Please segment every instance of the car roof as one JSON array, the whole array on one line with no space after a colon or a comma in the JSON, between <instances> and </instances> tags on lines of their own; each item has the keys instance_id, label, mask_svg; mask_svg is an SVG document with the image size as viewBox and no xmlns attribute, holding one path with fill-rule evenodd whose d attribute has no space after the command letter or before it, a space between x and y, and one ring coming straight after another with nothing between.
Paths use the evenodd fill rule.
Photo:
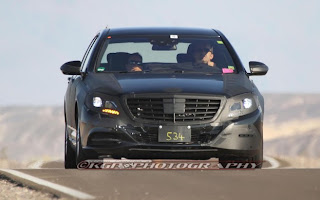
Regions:
<instances>
[{"instance_id":1,"label":"car roof","mask_svg":"<svg viewBox=\"0 0 320 200\"><path fill-rule=\"evenodd\" d=\"M209 36L214 36L219 37L218 33L213 29L204 28L200 28L180 27L132 27L128 28L110 28L109 31L108 35L137 35L188 35Z\"/></svg>"}]
</instances>

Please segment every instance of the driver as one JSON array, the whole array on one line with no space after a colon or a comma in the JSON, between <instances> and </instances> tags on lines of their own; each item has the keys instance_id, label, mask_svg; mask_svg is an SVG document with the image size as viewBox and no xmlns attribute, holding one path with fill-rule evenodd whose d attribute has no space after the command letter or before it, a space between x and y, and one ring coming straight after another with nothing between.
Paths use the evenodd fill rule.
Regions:
<instances>
[{"instance_id":1,"label":"driver","mask_svg":"<svg viewBox=\"0 0 320 200\"><path fill-rule=\"evenodd\" d=\"M211 60L214 58L213 49L212 45L208 44L210 43L201 42L203 43L199 43L191 44L191 56L195 64L206 64L211 67L216 67L215 63Z\"/></svg>"},{"instance_id":2,"label":"driver","mask_svg":"<svg viewBox=\"0 0 320 200\"><path fill-rule=\"evenodd\" d=\"M138 53L132 53L134 54L130 54L128 58L128 64L127 62L126 67L127 71L133 72L138 71L142 71L142 56Z\"/></svg>"}]
</instances>

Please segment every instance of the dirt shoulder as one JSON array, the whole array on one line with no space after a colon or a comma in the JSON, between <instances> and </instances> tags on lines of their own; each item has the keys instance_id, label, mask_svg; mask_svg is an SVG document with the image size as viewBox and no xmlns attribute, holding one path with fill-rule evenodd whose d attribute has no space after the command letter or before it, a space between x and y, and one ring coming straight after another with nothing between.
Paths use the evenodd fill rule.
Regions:
<instances>
[{"instance_id":1,"label":"dirt shoulder","mask_svg":"<svg viewBox=\"0 0 320 200\"><path fill-rule=\"evenodd\" d=\"M62 200L64 199L59 197L53 194L42 192L21 183L16 182L10 179L4 175L0 174L0 199L16 199L16 200L33 199L50 200L57 199Z\"/></svg>"}]
</instances>

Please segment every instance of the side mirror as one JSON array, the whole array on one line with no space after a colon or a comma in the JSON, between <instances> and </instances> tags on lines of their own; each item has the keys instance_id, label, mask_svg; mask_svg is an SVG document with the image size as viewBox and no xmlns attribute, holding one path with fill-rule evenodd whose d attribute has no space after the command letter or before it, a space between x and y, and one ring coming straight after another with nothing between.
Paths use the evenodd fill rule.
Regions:
<instances>
[{"instance_id":1,"label":"side mirror","mask_svg":"<svg viewBox=\"0 0 320 200\"><path fill-rule=\"evenodd\" d=\"M263 63L255 61L250 61L249 64L249 66L251 73L247 74L251 76L254 75L265 75L268 71L268 66Z\"/></svg>"},{"instance_id":2,"label":"side mirror","mask_svg":"<svg viewBox=\"0 0 320 200\"><path fill-rule=\"evenodd\" d=\"M72 62L68 62L62 65L60 68L63 74L68 75L78 75L82 74L80 72L81 62L79 61L70 61Z\"/></svg>"}]
</instances>

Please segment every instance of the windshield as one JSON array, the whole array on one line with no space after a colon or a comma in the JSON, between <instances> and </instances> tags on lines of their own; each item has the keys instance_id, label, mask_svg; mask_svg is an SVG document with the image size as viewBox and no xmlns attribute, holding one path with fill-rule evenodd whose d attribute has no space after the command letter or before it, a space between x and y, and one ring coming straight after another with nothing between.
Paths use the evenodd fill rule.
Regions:
<instances>
[{"instance_id":1,"label":"windshield","mask_svg":"<svg viewBox=\"0 0 320 200\"><path fill-rule=\"evenodd\" d=\"M109 36L102 48L98 58L98 60L95 71L99 73L108 72L140 72L173 73L177 72L180 73L238 73L232 59L226 47L219 37L202 38L200 37L183 37L176 35L169 35L171 36L135 37L113 37Z\"/></svg>"}]
</instances>

